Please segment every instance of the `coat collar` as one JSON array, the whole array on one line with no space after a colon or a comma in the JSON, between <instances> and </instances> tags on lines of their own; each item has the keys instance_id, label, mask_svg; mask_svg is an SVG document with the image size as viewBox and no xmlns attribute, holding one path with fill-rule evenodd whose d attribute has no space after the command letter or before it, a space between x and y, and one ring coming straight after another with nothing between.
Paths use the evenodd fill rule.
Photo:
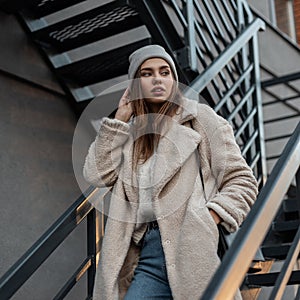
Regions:
<instances>
[{"instance_id":1,"label":"coat collar","mask_svg":"<svg viewBox=\"0 0 300 300\"><path fill-rule=\"evenodd\" d=\"M183 99L179 111L172 119L171 124L165 134L160 140L155 156L154 172L153 175L154 180L153 193L155 199L165 186L190 156L194 152L201 140L201 135L187 125L187 122L196 117L197 113L197 102L192 100ZM133 168L132 153L133 155L133 139L129 137L129 141L125 146L123 150L124 158L122 174L123 185L129 201L134 203L138 202L138 180L136 172Z\"/></svg>"}]
</instances>

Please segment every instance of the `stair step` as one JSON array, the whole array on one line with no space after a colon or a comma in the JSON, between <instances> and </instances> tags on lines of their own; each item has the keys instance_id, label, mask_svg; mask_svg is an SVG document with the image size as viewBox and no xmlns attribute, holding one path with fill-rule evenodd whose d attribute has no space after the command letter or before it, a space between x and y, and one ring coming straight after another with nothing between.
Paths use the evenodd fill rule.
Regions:
<instances>
[{"instance_id":1,"label":"stair step","mask_svg":"<svg viewBox=\"0 0 300 300\"><path fill-rule=\"evenodd\" d=\"M125 0L118 0L97 7L85 12L53 24L33 32L33 38L42 45L50 46L59 52L63 52L82 46L131 29L142 25L142 22L137 12L133 8L129 6Z\"/></svg>"},{"instance_id":2,"label":"stair step","mask_svg":"<svg viewBox=\"0 0 300 300\"><path fill-rule=\"evenodd\" d=\"M281 221L277 221L273 222L272 226L272 230L276 232L284 232L296 230L299 228L300 224L300 220L298 218L297 220Z\"/></svg>"},{"instance_id":3,"label":"stair step","mask_svg":"<svg viewBox=\"0 0 300 300\"><path fill-rule=\"evenodd\" d=\"M45 16L51 14L69 7L81 2L83 2L86 0L36 0L32 0L27 4L27 8L31 11L29 12L33 13L36 18L40 18Z\"/></svg>"},{"instance_id":4,"label":"stair step","mask_svg":"<svg viewBox=\"0 0 300 300\"><path fill-rule=\"evenodd\" d=\"M288 198L283 201L283 210L285 213L296 212L300 212L300 208L299 203L296 198Z\"/></svg>"},{"instance_id":5,"label":"stair step","mask_svg":"<svg viewBox=\"0 0 300 300\"><path fill-rule=\"evenodd\" d=\"M268 258L281 259L281 260L286 258L288 252L291 244L279 244L275 245L263 245L261 248L264 257Z\"/></svg>"},{"instance_id":6,"label":"stair step","mask_svg":"<svg viewBox=\"0 0 300 300\"><path fill-rule=\"evenodd\" d=\"M91 85L98 82L103 81L123 75L127 74L129 65L128 58L131 53L137 49L143 46L151 44L151 38L146 38L134 43L97 55L66 65L57 69L57 71L61 77L62 77L67 81L75 83L81 86Z\"/></svg>"},{"instance_id":7,"label":"stair step","mask_svg":"<svg viewBox=\"0 0 300 300\"><path fill-rule=\"evenodd\" d=\"M246 277L245 283L250 286L256 286L254 287L263 286L274 286L277 278L279 274L279 272L273 272L275 273L257 274L248 274ZM287 283L287 285L293 285L300 284L300 271L293 271Z\"/></svg>"}]
</instances>

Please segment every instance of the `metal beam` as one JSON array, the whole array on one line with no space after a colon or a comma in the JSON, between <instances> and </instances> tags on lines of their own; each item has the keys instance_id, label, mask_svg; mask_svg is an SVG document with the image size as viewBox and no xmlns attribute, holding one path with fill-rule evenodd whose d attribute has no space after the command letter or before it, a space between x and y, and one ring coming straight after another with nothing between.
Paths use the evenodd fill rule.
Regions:
<instances>
[{"instance_id":1,"label":"metal beam","mask_svg":"<svg viewBox=\"0 0 300 300\"><path fill-rule=\"evenodd\" d=\"M262 81L261 84L262 88L264 88L275 85L282 83L284 83L297 80L300 79L300 72L296 72L286 75L282 76L268 80Z\"/></svg>"}]
</instances>

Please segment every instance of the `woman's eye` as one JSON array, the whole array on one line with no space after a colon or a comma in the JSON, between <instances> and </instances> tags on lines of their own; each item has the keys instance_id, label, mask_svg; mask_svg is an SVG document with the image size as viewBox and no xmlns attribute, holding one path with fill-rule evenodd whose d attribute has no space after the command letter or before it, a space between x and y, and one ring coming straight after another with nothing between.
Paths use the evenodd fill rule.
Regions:
<instances>
[{"instance_id":1,"label":"woman's eye","mask_svg":"<svg viewBox=\"0 0 300 300\"><path fill-rule=\"evenodd\" d=\"M160 74L162 74L162 76L167 76L171 73L168 71L164 71Z\"/></svg>"},{"instance_id":2,"label":"woman's eye","mask_svg":"<svg viewBox=\"0 0 300 300\"><path fill-rule=\"evenodd\" d=\"M141 73L142 78L143 77L147 77L151 76L151 73L149 72L143 72L145 73Z\"/></svg>"}]
</instances>

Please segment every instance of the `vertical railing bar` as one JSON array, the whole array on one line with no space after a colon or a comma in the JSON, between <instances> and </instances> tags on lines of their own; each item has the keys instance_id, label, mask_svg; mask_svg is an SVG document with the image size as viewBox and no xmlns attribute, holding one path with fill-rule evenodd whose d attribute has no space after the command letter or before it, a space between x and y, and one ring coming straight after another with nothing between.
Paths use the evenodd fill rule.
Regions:
<instances>
[{"instance_id":1,"label":"vertical railing bar","mask_svg":"<svg viewBox=\"0 0 300 300\"><path fill-rule=\"evenodd\" d=\"M298 216L300 220L300 167L299 167L297 172L296 175L296 196L298 207ZM299 287L300 289L300 286Z\"/></svg>"},{"instance_id":2,"label":"vertical railing bar","mask_svg":"<svg viewBox=\"0 0 300 300\"><path fill-rule=\"evenodd\" d=\"M222 13L222 11L218 2L219 1L212 1L213 6L214 6L217 13L225 29L225 30L229 36L233 41L234 37L231 32L229 24L227 23Z\"/></svg>"},{"instance_id":3,"label":"vertical railing bar","mask_svg":"<svg viewBox=\"0 0 300 300\"><path fill-rule=\"evenodd\" d=\"M208 32L211 39L219 54L221 51L221 50L219 46L218 41L214 32L210 26L208 25L209 23L204 13L203 13L199 3L197 2L195 2L195 7L197 12L201 18L203 22L204 27L205 27Z\"/></svg>"},{"instance_id":4,"label":"vertical railing bar","mask_svg":"<svg viewBox=\"0 0 300 300\"><path fill-rule=\"evenodd\" d=\"M204 5L207 12L219 36L223 42L224 45L228 46L229 42L225 40L225 38L221 28L217 20L217 18L214 14L210 6L207 1L208 0L203 0L203 5Z\"/></svg>"},{"instance_id":5,"label":"vertical railing bar","mask_svg":"<svg viewBox=\"0 0 300 300\"><path fill-rule=\"evenodd\" d=\"M249 90L246 93L244 97L238 104L234 109L231 114L228 118L228 121L231 121L235 116L242 108L247 102L247 101L254 92L255 91L255 87L253 86L251 86Z\"/></svg>"},{"instance_id":6,"label":"vertical railing bar","mask_svg":"<svg viewBox=\"0 0 300 300\"><path fill-rule=\"evenodd\" d=\"M223 96L224 95L219 87L217 81L216 83L216 78L213 78L211 81L212 84L214 89L216 90L214 91L218 94L219 98L222 98ZM208 66L205 60L199 47L196 47L196 51L200 57L201 62L205 69Z\"/></svg>"},{"instance_id":7,"label":"vertical railing bar","mask_svg":"<svg viewBox=\"0 0 300 300\"><path fill-rule=\"evenodd\" d=\"M203 31L202 31L198 22L195 22L195 27L201 41L202 41L203 45L206 50L207 54L211 60L212 62L214 58L214 57L212 53L212 50L207 39L206 38L203 33Z\"/></svg>"},{"instance_id":8,"label":"vertical railing bar","mask_svg":"<svg viewBox=\"0 0 300 300\"><path fill-rule=\"evenodd\" d=\"M189 51L189 55L190 69L193 71L197 71L196 51L195 31L195 22L193 4L194 0L187 0L187 11L188 35Z\"/></svg>"},{"instance_id":9,"label":"vertical railing bar","mask_svg":"<svg viewBox=\"0 0 300 300\"><path fill-rule=\"evenodd\" d=\"M216 78L213 78L211 81L212 84L214 89L216 90L214 91L218 94L219 98L222 98L223 96L223 94L216 81ZM205 60L199 47L196 47L196 50L199 56L201 56L200 59L205 69L207 66L207 64Z\"/></svg>"},{"instance_id":10,"label":"vertical railing bar","mask_svg":"<svg viewBox=\"0 0 300 300\"><path fill-rule=\"evenodd\" d=\"M246 0L239 0L243 3L243 7L246 13L247 14L245 14L248 19L247 18L247 23L248 23L252 22L254 18L253 15L253 14L249 6L249 5Z\"/></svg>"},{"instance_id":11,"label":"vertical railing bar","mask_svg":"<svg viewBox=\"0 0 300 300\"><path fill-rule=\"evenodd\" d=\"M238 32L238 26L235 20L234 15L233 17L229 7L228 6L226 1L221 1L221 3L226 11L228 16L229 16L229 18L236 32ZM237 11L237 7L235 3L234 4L233 9L235 10L233 11Z\"/></svg>"},{"instance_id":12,"label":"vertical railing bar","mask_svg":"<svg viewBox=\"0 0 300 300\"><path fill-rule=\"evenodd\" d=\"M69 279L66 283L54 297L53 300L60 300L64 299L76 284L91 266L92 262L91 263L92 258L88 257L87 257L81 265L76 271Z\"/></svg>"},{"instance_id":13,"label":"vertical railing bar","mask_svg":"<svg viewBox=\"0 0 300 300\"><path fill-rule=\"evenodd\" d=\"M230 88L228 84L225 76L223 72L221 70L220 72L220 77L224 85L227 89L228 90ZM203 16L200 8L197 3L197 9L200 16L203 20L206 25L207 23L205 16ZM214 56L213 58L212 52L207 49L208 54L211 59L213 60ZM232 81L235 81L231 70L228 71L228 72L230 75ZM215 44L215 46L220 52L221 50L218 45L219 44ZM200 27L195 27L197 28L200 33L202 31L198 28ZM226 69L230 67L227 64L225 67ZM206 44L204 41L204 45L206 48ZM208 28L210 27L206 26L208 30L210 29ZM236 103L236 102L234 99L233 101ZM199 26L198 23L197 25ZM201 39L201 36L200 37Z\"/></svg>"},{"instance_id":14,"label":"vertical railing bar","mask_svg":"<svg viewBox=\"0 0 300 300\"><path fill-rule=\"evenodd\" d=\"M249 45L249 56L254 65L252 80L252 84L255 84L255 93L253 97L253 104L257 107L258 111L257 115L256 115L254 127L258 129L259 135L259 139L256 140L256 149L260 149L261 154L260 165L258 165L258 173L262 175L262 184L260 187L265 184L267 177L267 172L266 155L264 137L263 111L262 104L261 90L260 79L260 71L258 45L258 34L257 31L251 40L250 38Z\"/></svg>"},{"instance_id":15,"label":"vertical railing bar","mask_svg":"<svg viewBox=\"0 0 300 300\"><path fill-rule=\"evenodd\" d=\"M175 13L179 19L181 23L181 25L185 28L189 27L188 26L188 24L179 7L178 6L178 5L175 0L169 0L169 3L173 5L172 6L174 9Z\"/></svg>"},{"instance_id":16,"label":"vertical railing bar","mask_svg":"<svg viewBox=\"0 0 300 300\"><path fill-rule=\"evenodd\" d=\"M210 50L209 47L205 41L205 37L203 35L203 40L202 38L201 29L200 31L200 38L203 42L204 47L205 47L207 52L210 58L214 58L213 57L212 55L209 55L210 54ZM221 79L224 85L226 86L227 90L227 95L229 90L230 92L231 86L230 88L226 81L226 80L222 71L221 70L220 75ZM221 90L216 86L218 86L215 81L213 81L214 85L214 87L217 91ZM236 106L237 104L237 103L233 98L232 100ZM200 53L200 49L195 49L198 50ZM228 109L226 107L227 111L229 113ZM195 27L198 29L199 29L199 27ZM225 98L222 95L223 99ZM245 118L245 116L242 117ZM243 137L242 137L243 139L245 138ZM206 62L204 63L206 64ZM206 67L206 65L204 66Z\"/></svg>"},{"instance_id":17,"label":"vertical railing bar","mask_svg":"<svg viewBox=\"0 0 300 300\"><path fill-rule=\"evenodd\" d=\"M244 27L245 29L245 20L243 12L243 6L241 0L237 1L237 15L238 25L237 23L238 29L239 31L243 30Z\"/></svg>"},{"instance_id":18,"label":"vertical railing bar","mask_svg":"<svg viewBox=\"0 0 300 300\"><path fill-rule=\"evenodd\" d=\"M87 283L87 289L88 297L92 297L96 268L96 259L97 251L96 247L97 243L96 237L97 237L96 229L97 231L96 218L96 210L94 207L93 209L87 217L87 252L88 257L91 257L91 266L88 270Z\"/></svg>"},{"instance_id":19,"label":"vertical railing bar","mask_svg":"<svg viewBox=\"0 0 300 300\"><path fill-rule=\"evenodd\" d=\"M298 228L298 230L294 238L294 240L289 250L286 258L279 274L277 278L274 286L271 293L270 298L270 299L275 300L279 300L281 299L288 281L298 257L298 255L300 251L300 228Z\"/></svg>"},{"instance_id":20,"label":"vertical railing bar","mask_svg":"<svg viewBox=\"0 0 300 300\"><path fill-rule=\"evenodd\" d=\"M225 49L225 51L215 60L214 64L211 64L206 71L206 75L204 78L201 74L191 82L191 87L194 89L198 89L200 93L207 83L217 74L219 69L224 67L228 61L232 59L240 49L241 46L249 41L253 36L253 32L263 27L264 23L259 19L254 20L241 34L235 41L234 40L230 49Z\"/></svg>"},{"instance_id":21,"label":"vertical railing bar","mask_svg":"<svg viewBox=\"0 0 300 300\"><path fill-rule=\"evenodd\" d=\"M203 34L199 24L196 21L195 26L196 24L196 29L199 35L200 39L203 43L205 49L207 53L212 62L214 58L214 57L212 53L211 49L204 35ZM228 85L224 76L223 72L220 72L221 78L228 91L230 89L229 85ZM232 81L236 81L235 80L232 73L229 71L230 76L232 80ZM236 103L235 100L234 102ZM227 66L226 67L227 69Z\"/></svg>"},{"instance_id":22,"label":"vertical railing bar","mask_svg":"<svg viewBox=\"0 0 300 300\"><path fill-rule=\"evenodd\" d=\"M257 108L255 107L254 107L250 114L249 114L247 118L239 128L236 132L235 134L235 138L237 139L243 131L243 130L254 117L257 112Z\"/></svg>"},{"instance_id":23,"label":"vertical railing bar","mask_svg":"<svg viewBox=\"0 0 300 300\"><path fill-rule=\"evenodd\" d=\"M233 10L237 10L237 8L236 1L234 0L230 0L231 6L235 9ZM223 2L227 2L225 1L220 1Z\"/></svg>"},{"instance_id":24,"label":"vertical railing bar","mask_svg":"<svg viewBox=\"0 0 300 300\"><path fill-rule=\"evenodd\" d=\"M258 151L250 163L250 168L253 169L255 165L256 165L258 160L259 160L260 156L261 153L259 152Z\"/></svg>"},{"instance_id":25,"label":"vertical railing bar","mask_svg":"<svg viewBox=\"0 0 300 300\"><path fill-rule=\"evenodd\" d=\"M249 138L247 143L244 146L241 151L242 155L242 156L246 157L246 153L251 145L253 145L254 142L258 136L258 132L256 129L256 131L252 133L252 134Z\"/></svg>"},{"instance_id":26,"label":"vertical railing bar","mask_svg":"<svg viewBox=\"0 0 300 300\"><path fill-rule=\"evenodd\" d=\"M218 86L218 83L216 82L216 78L213 78L211 82L215 91L218 95L221 100L224 96L224 94ZM223 117L227 118L230 113L229 109L227 107L223 107L224 111L225 109L226 115ZM236 127L238 127L235 120L232 120L233 125ZM245 142L244 138L242 136L243 142Z\"/></svg>"},{"instance_id":27,"label":"vertical railing bar","mask_svg":"<svg viewBox=\"0 0 300 300\"><path fill-rule=\"evenodd\" d=\"M243 46L238 55L239 64L243 70L244 70L249 63L249 60L247 52L248 52L248 45L250 44L247 44ZM246 24L245 19L243 12L242 2L238 0L237 6L238 4L238 22L239 30L241 31L245 28ZM251 84L250 79L244 81L240 88L242 91L246 91L250 88ZM250 136L252 131L254 130L254 124L249 124L249 126L245 129L244 134L246 138ZM244 108L244 112L247 116L248 113L252 108L251 100L250 98L247 104ZM249 157L245 158L248 160L252 157L253 152L256 152L257 149L252 149L252 153L250 150L248 153Z\"/></svg>"},{"instance_id":28,"label":"vertical railing bar","mask_svg":"<svg viewBox=\"0 0 300 300\"><path fill-rule=\"evenodd\" d=\"M216 38L215 34L212 29L208 26L208 21L205 15L202 11L200 6L198 2L196 2L196 9L199 15L202 19L204 23L204 27L208 30L209 34L212 39L213 44L219 55L222 51ZM234 58L232 60L235 67L238 71L238 73L241 73L241 70L236 62ZM226 69L229 68L229 74L232 74L232 71L229 65L226 65L225 67ZM213 15L210 14L208 10L208 12L212 21L214 20ZM221 39L224 47L227 47L227 43L224 43L223 39ZM222 35L222 33L218 32L221 37Z\"/></svg>"},{"instance_id":29,"label":"vertical railing bar","mask_svg":"<svg viewBox=\"0 0 300 300\"><path fill-rule=\"evenodd\" d=\"M196 53L199 58L200 62L201 62L203 67L206 68L208 66L206 61L204 57L201 49L197 46L196 47Z\"/></svg>"},{"instance_id":30,"label":"vertical railing bar","mask_svg":"<svg viewBox=\"0 0 300 300\"><path fill-rule=\"evenodd\" d=\"M231 87L228 91L226 95L223 98L214 108L215 111L217 111L221 109L221 108L231 95L238 87L242 81L246 78L253 69L253 64L250 64L248 67L235 83Z\"/></svg>"},{"instance_id":31,"label":"vertical railing bar","mask_svg":"<svg viewBox=\"0 0 300 300\"><path fill-rule=\"evenodd\" d=\"M220 77L223 83L226 88L226 91L229 91L230 90L230 86L227 81L226 78L226 77L223 72L224 71L220 71L220 73L219 71ZM236 95L232 95L231 100L236 107L238 105L238 101L236 101L235 96ZM233 82L235 82L235 79L231 76L232 74L228 70L228 66L229 65L225 66L225 68L228 72L232 78ZM243 113L242 111L241 114L242 119L245 119L246 117ZM237 90L238 92L239 90L239 86ZM243 96L245 95L241 94L239 95Z\"/></svg>"}]
</instances>

